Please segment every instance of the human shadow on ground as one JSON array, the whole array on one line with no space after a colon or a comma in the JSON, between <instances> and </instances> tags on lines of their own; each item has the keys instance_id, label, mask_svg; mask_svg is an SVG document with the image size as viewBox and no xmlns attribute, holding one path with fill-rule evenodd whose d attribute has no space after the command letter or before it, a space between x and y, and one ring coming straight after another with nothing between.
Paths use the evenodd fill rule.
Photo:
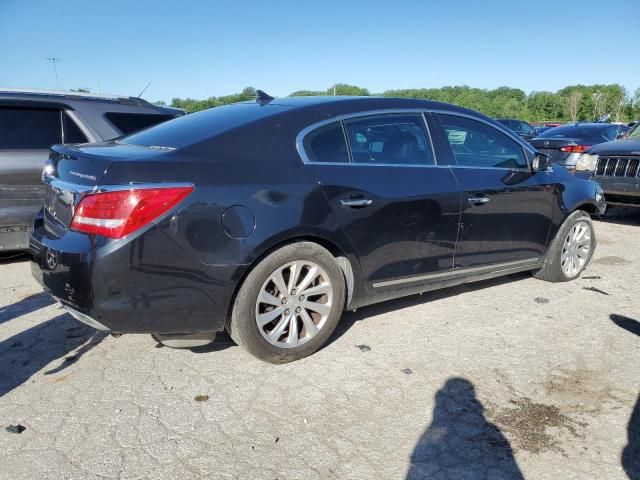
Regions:
<instances>
[{"instance_id":1,"label":"human shadow on ground","mask_svg":"<svg viewBox=\"0 0 640 480\"><path fill-rule=\"evenodd\" d=\"M406 476L407 480L416 480L432 478L457 478L470 480L491 478L502 479L524 479L515 459L510 444L499 428L485 418L483 404L476 398L474 384L463 378L450 378L436 394L432 421L414 448L409 469Z\"/></svg>"},{"instance_id":2,"label":"human shadow on ground","mask_svg":"<svg viewBox=\"0 0 640 480\"><path fill-rule=\"evenodd\" d=\"M33 312L42 308L44 308L55 303L54 299L49 295L43 292L24 297L22 300L21 300L10 305L4 306L0 306L0 325L13 319Z\"/></svg>"},{"instance_id":3,"label":"human shadow on ground","mask_svg":"<svg viewBox=\"0 0 640 480\"><path fill-rule=\"evenodd\" d=\"M58 359L61 362L43 374L47 375L56 374L77 362L79 358L94 347L107 335L103 332L97 331L76 321L69 314L62 314L24 330L9 338L0 342L0 397L25 383L35 374Z\"/></svg>"}]
</instances>

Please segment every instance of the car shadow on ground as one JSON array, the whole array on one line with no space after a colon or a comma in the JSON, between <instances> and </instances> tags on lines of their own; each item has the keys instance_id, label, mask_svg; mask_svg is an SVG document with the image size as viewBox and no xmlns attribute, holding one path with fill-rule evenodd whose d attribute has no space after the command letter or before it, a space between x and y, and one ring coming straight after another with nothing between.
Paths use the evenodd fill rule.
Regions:
<instances>
[{"instance_id":1,"label":"car shadow on ground","mask_svg":"<svg viewBox=\"0 0 640 480\"><path fill-rule=\"evenodd\" d=\"M609 207L604 217L599 218L599 220L604 222L625 225L640 225L640 208L624 207Z\"/></svg>"},{"instance_id":2,"label":"car shadow on ground","mask_svg":"<svg viewBox=\"0 0 640 480\"><path fill-rule=\"evenodd\" d=\"M77 362L80 357L97 345L107 334L97 331L76 321L69 314L62 314L22 331L0 343L0 397L25 383L35 374L56 360L60 362L45 372L44 375L53 375L58 373Z\"/></svg>"},{"instance_id":3,"label":"car shadow on ground","mask_svg":"<svg viewBox=\"0 0 640 480\"><path fill-rule=\"evenodd\" d=\"M633 334L640 336L640 321L621 315L615 314L611 314L610 319L619 327L624 329Z\"/></svg>"},{"instance_id":4,"label":"car shadow on ground","mask_svg":"<svg viewBox=\"0 0 640 480\"><path fill-rule=\"evenodd\" d=\"M394 311L458 295L527 279L531 277L530 272L522 272L492 279L465 284L455 286L423 293L422 295L413 295L379 303L360 308L356 312L346 311L325 347L339 339L357 322L373 316L380 315Z\"/></svg>"},{"instance_id":5,"label":"car shadow on ground","mask_svg":"<svg viewBox=\"0 0 640 480\"><path fill-rule=\"evenodd\" d=\"M0 265L14 263L25 262L30 260L30 256L29 252L23 251L18 252L4 252L0 253Z\"/></svg>"},{"instance_id":6,"label":"car shadow on ground","mask_svg":"<svg viewBox=\"0 0 640 480\"><path fill-rule=\"evenodd\" d=\"M417 443L411 456L409 469L406 476L407 480L418 480L430 478L447 478L482 479L489 478L522 479L522 474L515 459L511 445L499 428L485 418L483 406L476 397L474 385L465 378L450 378L436 394L432 421Z\"/></svg>"},{"instance_id":7,"label":"car shadow on ground","mask_svg":"<svg viewBox=\"0 0 640 480\"><path fill-rule=\"evenodd\" d=\"M628 443L623 450L621 461L623 468L630 480L640 480L640 394L637 399L636 403L628 424Z\"/></svg>"},{"instance_id":8,"label":"car shadow on ground","mask_svg":"<svg viewBox=\"0 0 640 480\"><path fill-rule=\"evenodd\" d=\"M7 306L0 306L0 325L13 319L33 312L42 308L44 308L55 303L54 299L49 295L43 292L41 292L24 298L19 301Z\"/></svg>"}]
</instances>

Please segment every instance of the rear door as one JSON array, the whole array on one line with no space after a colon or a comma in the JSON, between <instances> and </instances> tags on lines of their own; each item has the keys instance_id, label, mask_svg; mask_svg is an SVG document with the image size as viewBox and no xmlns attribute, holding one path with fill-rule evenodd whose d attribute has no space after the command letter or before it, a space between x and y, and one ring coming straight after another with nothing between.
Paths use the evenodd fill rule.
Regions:
<instances>
[{"instance_id":1,"label":"rear door","mask_svg":"<svg viewBox=\"0 0 640 480\"><path fill-rule=\"evenodd\" d=\"M438 113L443 142L436 144L442 148L439 158L450 155L454 164L452 169L460 184L462 208L460 230L455 255L455 269L461 269L500 264L515 264L537 260L544 254L550 230L555 188L548 172L533 173L529 168L527 154L521 143L489 123L468 116L451 113Z\"/></svg>"},{"instance_id":2,"label":"rear door","mask_svg":"<svg viewBox=\"0 0 640 480\"><path fill-rule=\"evenodd\" d=\"M449 167L436 165L425 117L421 112L400 112L360 116L331 123L309 132L303 142L303 155L309 169L321 183L332 210L338 219L360 260L363 275L369 290L397 288L444 278L451 273L460 209L460 199L456 180Z\"/></svg>"}]
</instances>

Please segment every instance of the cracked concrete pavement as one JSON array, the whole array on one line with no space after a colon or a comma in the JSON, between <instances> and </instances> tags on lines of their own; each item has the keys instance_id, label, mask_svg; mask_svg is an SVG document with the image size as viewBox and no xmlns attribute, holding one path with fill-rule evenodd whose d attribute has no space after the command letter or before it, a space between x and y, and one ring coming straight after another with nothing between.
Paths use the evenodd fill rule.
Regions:
<instances>
[{"instance_id":1,"label":"cracked concrete pavement","mask_svg":"<svg viewBox=\"0 0 640 480\"><path fill-rule=\"evenodd\" d=\"M533 479L640 478L640 323L638 215L595 222L599 243L594 260L581 279L565 284L546 284L525 274L468 285L376 305L346 314L331 343L317 354L293 364L274 366L255 360L223 335L211 346L190 350L159 348L149 336L135 335L111 338L75 321L42 293L30 276L28 261L6 261L0 264L0 479L166 478L309 479L529 478ZM7 426L26 426L20 434Z\"/></svg>"}]
</instances>

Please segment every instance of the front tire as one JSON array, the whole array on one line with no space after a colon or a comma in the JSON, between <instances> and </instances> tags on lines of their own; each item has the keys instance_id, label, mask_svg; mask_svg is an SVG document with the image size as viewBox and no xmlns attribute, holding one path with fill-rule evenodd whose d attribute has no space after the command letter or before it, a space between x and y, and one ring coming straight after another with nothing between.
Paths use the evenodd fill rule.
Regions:
<instances>
[{"instance_id":1,"label":"front tire","mask_svg":"<svg viewBox=\"0 0 640 480\"><path fill-rule=\"evenodd\" d=\"M273 252L260 261L245 279L235 298L228 329L233 340L259 359L276 364L294 361L312 354L324 345L336 327L344 310L345 298L345 281L342 271L329 251L312 242L298 242L283 247Z\"/></svg>"},{"instance_id":2,"label":"front tire","mask_svg":"<svg viewBox=\"0 0 640 480\"><path fill-rule=\"evenodd\" d=\"M593 255L596 244L595 232L591 218L586 212L578 210L569 215L558 231L548 250L544 265L541 269L532 274L536 278L551 282L563 282L576 279L588 265Z\"/></svg>"}]
</instances>

